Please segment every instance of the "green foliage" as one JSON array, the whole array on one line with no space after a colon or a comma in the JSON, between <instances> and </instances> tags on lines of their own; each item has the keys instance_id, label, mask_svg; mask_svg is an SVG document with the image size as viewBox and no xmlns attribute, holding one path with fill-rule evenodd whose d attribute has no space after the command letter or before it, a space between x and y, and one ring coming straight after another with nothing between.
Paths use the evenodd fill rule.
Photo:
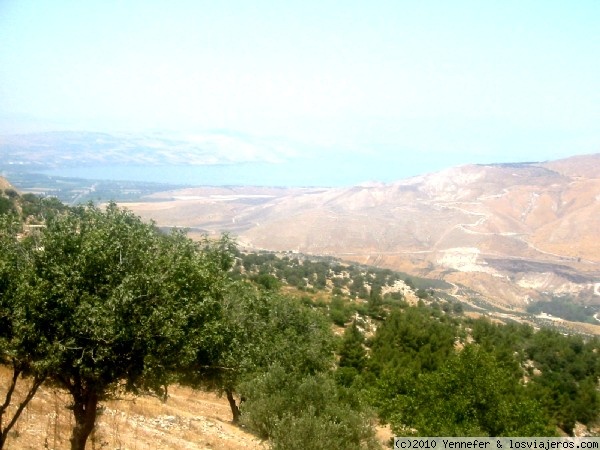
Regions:
<instances>
[{"instance_id":1,"label":"green foliage","mask_svg":"<svg viewBox=\"0 0 600 450\"><path fill-rule=\"evenodd\" d=\"M430 297L430 293L427 290L420 288L418 290L417 288L416 294L419 299L427 299Z\"/></svg>"},{"instance_id":2,"label":"green foliage","mask_svg":"<svg viewBox=\"0 0 600 450\"><path fill-rule=\"evenodd\" d=\"M338 352L339 356L338 368L335 375L339 384L343 386L350 387L353 383L355 379L365 368L367 360L367 355L364 346L364 337L354 320L351 325L345 329L341 344Z\"/></svg>"},{"instance_id":3,"label":"green foliage","mask_svg":"<svg viewBox=\"0 0 600 450\"><path fill-rule=\"evenodd\" d=\"M485 318L481 318L476 320L470 321L472 338L486 351L495 355L496 359L500 360L506 368L511 368L516 376L522 375L522 370L520 364L523 361L525 344L533 335L533 331L532 327L526 324L508 323L507 325L494 323Z\"/></svg>"},{"instance_id":4,"label":"green foliage","mask_svg":"<svg viewBox=\"0 0 600 450\"><path fill-rule=\"evenodd\" d=\"M282 283L274 276L266 273L262 273L258 275L251 278L251 279L264 288L271 291L275 291L279 289Z\"/></svg>"},{"instance_id":5,"label":"green foliage","mask_svg":"<svg viewBox=\"0 0 600 450\"><path fill-rule=\"evenodd\" d=\"M364 342L364 336L358 328L356 321L354 321L349 327L345 329L342 342L340 347L339 354L340 359L338 363L339 367L352 367L359 371L365 368L366 360L366 352L363 346Z\"/></svg>"},{"instance_id":6,"label":"green foliage","mask_svg":"<svg viewBox=\"0 0 600 450\"><path fill-rule=\"evenodd\" d=\"M259 274L268 274L274 276L283 283L303 290L309 285L316 291L327 291L339 296L346 295L353 299L359 298L365 300L381 301L381 291L384 286L391 286L402 278L400 274L391 270L355 265L343 265L338 261L330 258L298 256L291 258L287 256L280 257L268 252L246 253L240 255L240 260L234 270L238 273L245 272L248 276L253 277ZM419 279L419 283L429 286L438 285L438 281Z\"/></svg>"},{"instance_id":7,"label":"green foliage","mask_svg":"<svg viewBox=\"0 0 600 450\"><path fill-rule=\"evenodd\" d=\"M381 286L376 285L371 288L369 295L368 304L368 315L373 318L383 319L384 315L383 307L383 300L381 294Z\"/></svg>"},{"instance_id":8,"label":"green foliage","mask_svg":"<svg viewBox=\"0 0 600 450\"><path fill-rule=\"evenodd\" d=\"M526 390L512 372L501 366L490 354L475 346L467 346L464 350L451 357L436 371L419 375L416 379L405 377L399 381L384 378L381 384L383 409L388 413L386 419L391 422L393 431L398 435L413 434L424 436L547 436L553 434L542 408L528 396Z\"/></svg>"},{"instance_id":9,"label":"green foliage","mask_svg":"<svg viewBox=\"0 0 600 450\"><path fill-rule=\"evenodd\" d=\"M547 328L536 332L529 326L512 323L507 325L492 324L489 320L480 319L470 322L473 337L487 352L491 353L516 375L523 375L523 367L527 361L526 374L530 381L528 386L530 395L538 400L555 424L570 435L577 421L586 424L592 423L600 413L600 395L596 385L600 372L600 359L596 356L600 346L597 339L584 339L580 336L565 336L558 332Z\"/></svg>"},{"instance_id":10,"label":"green foliage","mask_svg":"<svg viewBox=\"0 0 600 450\"><path fill-rule=\"evenodd\" d=\"M71 393L76 424L72 435L72 449L83 448L95 420L96 404L120 386L132 391L149 390L160 394L175 372L190 370L216 360L222 347L221 297L231 257L227 252L231 243L226 237L216 243L206 241L201 244L195 243L176 231L169 235L162 234L152 225L143 223L138 217L111 204L104 211L92 206L80 207L49 217L38 235L25 239L21 245L28 256L28 265L23 272L20 288L27 300L22 309L23 319L30 337L38 346L43 345L52 364L48 366L48 377Z\"/></svg>"},{"instance_id":11,"label":"green foliage","mask_svg":"<svg viewBox=\"0 0 600 450\"><path fill-rule=\"evenodd\" d=\"M262 437L270 439L274 449L373 449L378 448L368 414L360 403L348 401L348 396L344 396L330 375L322 373L301 377L297 374L290 374L278 365L273 365L269 371L263 373L243 386L244 392L248 399L243 405L243 422Z\"/></svg>"},{"instance_id":12,"label":"green foliage","mask_svg":"<svg viewBox=\"0 0 600 450\"><path fill-rule=\"evenodd\" d=\"M529 304L526 311L532 314L539 314L543 312L558 317L571 321L589 323L595 323L593 316L597 309L592 307L579 304L572 298L564 297L554 297L549 301L541 301Z\"/></svg>"},{"instance_id":13,"label":"green foliage","mask_svg":"<svg viewBox=\"0 0 600 450\"><path fill-rule=\"evenodd\" d=\"M11 213L15 213L16 211L14 204L14 203L10 198L4 197L0 195L0 215L3 215Z\"/></svg>"},{"instance_id":14,"label":"green foliage","mask_svg":"<svg viewBox=\"0 0 600 450\"><path fill-rule=\"evenodd\" d=\"M462 303L455 301L456 302L452 302L452 312L459 315L463 313L464 311Z\"/></svg>"},{"instance_id":15,"label":"green foliage","mask_svg":"<svg viewBox=\"0 0 600 450\"><path fill-rule=\"evenodd\" d=\"M351 319L352 315L352 311L347 302L343 298L335 296L331 300L329 307L329 314L331 321L335 324L339 326L343 326Z\"/></svg>"},{"instance_id":16,"label":"green foliage","mask_svg":"<svg viewBox=\"0 0 600 450\"><path fill-rule=\"evenodd\" d=\"M25 194L21 196L15 191L11 189L0 190L0 215L10 214L17 216L22 222L33 223L40 223L48 217L66 209L66 206L56 199L51 197L45 198L40 197L33 194Z\"/></svg>"},{"instance_id":17,"label":"green foliage","mask_svg":"<svg viewBox=\"0 0 600 450\"><path fill-rule=\"evenodd\" d=\"M527 344L526 356L535 362L535 366L542 373L531 377L532 388L556 423L567 433L572 434L576 421L588 424L597 419L600 412L600 394L597 388L597 383L600 376L600 359L598 355L600 344L597 338L586 342L579 336L564 336L553 330L543 329L533 335Z\"/></svg>"},{"instance_id":18,"label":"green foliage","mask_svg":"<svg viewBox=\"0 0 600 450\"><path fill-rule=\"evenodd\" d=\"M245 281L231 285L224 295L223 305L224 349L216 362L182 378L183 382L212 389L230 394L238 390L240 383L269 369L271 365L276 364L288 373L296 373L301 375L314 374L331 368L334 363L334 343L330 327L323 314L293 299L272 292L256 289ZM238 413L236 405L232 405L232 411L235 420Z\"/></svg>"},{"instance_id":19,"label":"green foliage","mask_svg":"<svg viewBox=\"0 0 600 450\"><path fill-rule=\"evenodd\" d=\"M11 368L13 377L4 390L5 397L0 403L0 448L3 448L7 435L56 362L51 353L47 342L39 339L27 315L30 300L29 293L24 288L25 282L31 274L30 257L22 240L18 236L23 233L22 227L14 215L0 215L0 363ZM22 376L28 376L31 380L26 389L26 394L14 409L9 409L15 389Z\"/></svg>"},{"instance_id":20,"label":"green foliage","mask_svg":"<svg viewBox=\"0 0 600 450\"><path fill-rule=\"evenodd\" d=\"M264 298L266 313L263 324L254 324L261 327L261 339L257 341L263 345L254 358L254 363L263 370L273 363L277 363L287 371L303 374L313 374L331 368L333 364L333 355L334 345L329 325L322 314L299 304L293 299L283 296L273 296Z\"/></svg>"},{"instance_id":21,"label":"green foliage","mask_svg":"<svg viewBox=\"0 0 600 450\"><path fill-rule=\"evenodd\" d=\"M375 373L379 373L385 368L392 368L401 370L418 372L435 370L453 351L455 338L458 332L456 326L444 317L434 319L431 315L431 310L427 308L408 308L404 310L394 310L379 328L373 340L370 367Z\"/></svg>"},{"instance_id":22,"label":"green foliage","mask_svg":"<svg viewBox=\"0 0 600 450\"><path fill-rule=\"evenodd\" d=\"M4 194L9 198L14 199L19 197L19 194L13 189L9 188L4 190Z\"/></svg>"},{"instance_id":23,"label":"green foliage","mask_svg":"<svg viewBox=\"0 0 600 450\"><path fill-rule=\"evenodd\" d=\"M144 224L134 215L110 205L105 212L89 205L49 220L39 242L44 251L34 252L35 277L30 281L30 290L38 300L32 307L32 314L38 314L42 308L50 312L50 318L38 324L42 336L52 342L63 343L60 352L62 377L82 377L103 390L119 379L126 379L131 387L142 381L154 388L166 382L166 368L178 365L182 356L189 360L190 355L181 353L190 342L207 340L200 332L219 316L218 292L223 262L202 255L198 246L180 233L162 235L151 225Z\"/></svg>"}]
</instances>

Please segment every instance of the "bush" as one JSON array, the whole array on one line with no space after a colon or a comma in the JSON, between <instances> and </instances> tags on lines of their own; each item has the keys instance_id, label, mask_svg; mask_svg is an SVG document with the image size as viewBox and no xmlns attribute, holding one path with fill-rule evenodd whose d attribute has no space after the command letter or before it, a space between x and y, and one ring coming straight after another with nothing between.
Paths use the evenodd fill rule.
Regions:
<instances>
[{"instance_id":1,"label":"bush","mask_svg":"<svg viewBox=\"0 0 600 450\"><path fill-rule=\"evenodd\" d=\"M361 414L344 407L334 408L329 417L323 417L318 414L314 407L310 407L298 416L287 414L280 420L272 438L272 450L320 450L375 449L379 447L373 436L373 432L368 422Z\"/></svg>"},{"instance_id":2,"label":"bush","mask_svg":"<svg viewBox=\"0 0 600 450\"><path fill-rule=\"evenodd\" d=\"M267 290L271 291L275 291L279 289L281 285L281 283L274 275L264 273L252 278L253 280Z\"/></svg>"},{"instance_id":3,"label":"bush","mask_svg":"<svg viewBox=\"0 0 600 450\"><path fill-rule=\"evenodd\" d=\"M335 309L331 309L329 315L331 320L334 324L338 326L343 327L346 323L349 320L350 316L345 310Z\"/></svg>"},{"instance_id":4,"label":"bush","mask_svg":"<svg viewBox=\"0 0 600 450\"><path fill-rule=\"evenodd\" d=\"M262 437L271 439L272 449L373 449L378 448L369 416L360 404L347 402L329 373L322 373L303 377L286 372L279 366L272 366L270 370L245 383L243 387L244 394L248 399L243 405L242 421Z\"/></svg>"}]
</instances>

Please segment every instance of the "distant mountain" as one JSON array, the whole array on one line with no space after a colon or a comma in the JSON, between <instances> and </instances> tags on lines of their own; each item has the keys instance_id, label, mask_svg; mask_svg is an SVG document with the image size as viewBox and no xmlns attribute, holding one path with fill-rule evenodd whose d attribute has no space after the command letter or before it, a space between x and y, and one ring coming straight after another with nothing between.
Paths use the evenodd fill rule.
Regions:
<instances>
[{"instance_id":1,"label":"distant mountain","mask_svg":"<svg viewBox=\"0 0 600 450\"><path fill-rule=\"evenodd\" d=\"M101 164L136 165L206 165L257 162L278 162L294 154L291 149L280 143L238 134L222 132L186 134L178 133L102 133L71 131L62 131L0 136L0 166L11 166L29 170L81 167Z\"/></svg>"},{"instance_id":2,"label":"distant mountain","mask_svg":"<svg viewBox=\"0 0 600 450\"><path fill-rule=\"evenodd\" d=\"M328 255L431 277L437 277L460 286L466 286L489 302L523 309L532 301L565 294L583 302L600 304L600 155L587 155L552 162L488 165L468 165L388 184L373 183L347 188L312 189L232 188L196 188L153 195L150 203L127 204L129 208L164 225L177 225L208 232L231 231L248 247L275 250L291 250L312 254Z\"/></svg>"}]
</instances>

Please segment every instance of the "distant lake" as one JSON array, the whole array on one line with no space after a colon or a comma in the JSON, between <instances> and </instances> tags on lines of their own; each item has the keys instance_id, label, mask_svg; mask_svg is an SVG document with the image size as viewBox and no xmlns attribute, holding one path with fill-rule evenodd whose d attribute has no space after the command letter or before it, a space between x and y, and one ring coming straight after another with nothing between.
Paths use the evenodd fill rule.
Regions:
<instances>
[{"instance_id":1,"label":"distant lake","mask_svg":"<svg viewBox=\"0 0 600 450\"><path fill-rule=\"evenodd\" d=\"M357 168L348 166L342 162L329 163L313 160L299 160L295 161L275 164L262 162L219 165L168 165L164 166L146 165L102 165L62 168L40 171L44 174L54 176L103 180L121 180L193 185L211 185L215 186L228 185L283 186L297 187L302 186L340 186L356 184L369 179L368 174Z\"/></svg>"}]
</instances>

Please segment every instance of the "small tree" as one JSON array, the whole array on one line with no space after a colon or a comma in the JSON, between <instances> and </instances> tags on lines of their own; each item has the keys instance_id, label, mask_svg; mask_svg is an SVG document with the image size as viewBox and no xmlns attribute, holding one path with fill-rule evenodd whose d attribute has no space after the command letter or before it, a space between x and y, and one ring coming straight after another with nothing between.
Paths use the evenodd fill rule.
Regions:
<instances>
[{"instance_id":1,"label":"small tree","mask_svg":"<svg viewBox=\"0 0 600 450\"><path fill-rule=\"evenodd\" d=\"M63 214L49 218L36 246L29 247L33 268L25 286L32 299L27 306L27 317L38 340L47 343L55 361L48 378L71 393L75 423L71 438L71 450L82 450L95 424L98 403L119 390L150 392L162 395L175 372L209 364L216 360L221 347L221 296L226 270L231 262L228 252L231 244L226 237L214 245L205 240L203 249L180 232L164 235L153 225L144 223L136 216L111 204L104 211L91 205L69 210Z\"/></svg>"},{"instance_id":2,"label":"small tree","mask_svg":"<svg viewBox=\"0 0 600 450\"><path fill-rule=\"evenodd\" d=\"M365 367L367 355L364 346L364 336L358 328L355 319L349 327L345 329L339 351L339 358L338 368L336 372L336 378L340 384L347 387L351 386L356 376L360 374Z\"/></svg>"},{"instance_id":3,"label":"small tree","mask_svg":"<svg viewBox=\"0 0 600 450\"><path fill-rule=\"evenodd\" d=\"M333 341L329 325L323 315L304 306L296 300L274 293L256 289L247 283L241 282L231 286L223 300L223 315L224 319L223 348L218 360L214 365L205 367L196 372L187 372L187 379L181 380L191 385L213 389L226 395L230 405L234 423L240 420L240 408L233 397L243 382L269 370L275 363L289 373L312 374L331 368L333 364ZM246 398L249 393L243 393Z\"/></svg>"}]
</instances>

